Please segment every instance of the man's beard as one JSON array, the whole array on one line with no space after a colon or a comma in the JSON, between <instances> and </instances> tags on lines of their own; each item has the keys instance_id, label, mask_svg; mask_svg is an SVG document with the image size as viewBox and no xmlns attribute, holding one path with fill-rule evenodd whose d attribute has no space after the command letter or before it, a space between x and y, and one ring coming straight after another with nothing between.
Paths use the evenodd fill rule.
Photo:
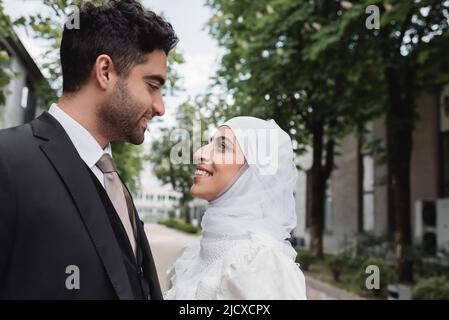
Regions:
<instances>
[{"instance_id":1,"label":"man's beard","mask_svg":"<svg viewBox=\"0 0 449 320\"><path fill-rule=\"evenodd\" d=\"M145 107L141 105L131 98L124 80L119 79L112 94L106 103L101 106L98 113L101 129L110 141L123 141L138 145L143 143L145 130L139 125L145 110Z\"/></svg>"}]
</instances>

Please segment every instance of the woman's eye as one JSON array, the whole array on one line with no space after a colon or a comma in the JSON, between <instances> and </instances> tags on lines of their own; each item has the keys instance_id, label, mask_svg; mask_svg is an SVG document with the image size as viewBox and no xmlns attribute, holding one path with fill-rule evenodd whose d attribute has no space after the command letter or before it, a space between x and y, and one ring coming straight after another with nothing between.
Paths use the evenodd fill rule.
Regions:
<instances>
[{"instance_id":1,"label":"woman's eye","mask_svg":"<svg viewBox=\"0 0 449 320\"><path fill-rule=\"evenodd\" d=\"M217 146L218 150L222 152L225 151L226 147L226 145L224 144L218 144Z\"/></svg>"}]
</instances>

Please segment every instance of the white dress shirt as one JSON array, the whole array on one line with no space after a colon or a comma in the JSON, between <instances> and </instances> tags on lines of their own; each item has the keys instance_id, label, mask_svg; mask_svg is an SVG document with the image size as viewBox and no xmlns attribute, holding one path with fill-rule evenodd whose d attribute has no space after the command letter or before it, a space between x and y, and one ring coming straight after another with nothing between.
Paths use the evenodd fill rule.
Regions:
<instances>
[{"instance_id":1,"label":"white dress shirt","mask_svg":"<svg viewBox=\"0 0 449 320\"><path fill-rule=\"evenodd\" d=\"M53 104L48 111L61 125L64 129L72 142L81 158L92 171L105 188L104 176L100 169L95 165L105 152L112 156L112 153L110 143L104 150L91 134L80 124L61 109L57 104Z\"/></svg>"}]
</instances>

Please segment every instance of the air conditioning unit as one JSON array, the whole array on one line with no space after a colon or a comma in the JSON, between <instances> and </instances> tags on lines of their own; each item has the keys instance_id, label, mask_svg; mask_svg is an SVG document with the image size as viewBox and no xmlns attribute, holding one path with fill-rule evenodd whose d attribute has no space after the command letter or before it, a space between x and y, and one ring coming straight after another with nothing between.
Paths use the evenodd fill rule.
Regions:
<instances>
[{"instance_id":1,"label":"air conditioning unit","mask_svg":"<svg viewBox=\"0 0 449 320\"><path fill-rule=\"evenodd\" d=\"M449 250L449 199L440 199L436 200L420 200L415 203L414 232L415 242L422 244L424 252L429 255L435 255L440 250Z\"/></svg>"}]
</instances>

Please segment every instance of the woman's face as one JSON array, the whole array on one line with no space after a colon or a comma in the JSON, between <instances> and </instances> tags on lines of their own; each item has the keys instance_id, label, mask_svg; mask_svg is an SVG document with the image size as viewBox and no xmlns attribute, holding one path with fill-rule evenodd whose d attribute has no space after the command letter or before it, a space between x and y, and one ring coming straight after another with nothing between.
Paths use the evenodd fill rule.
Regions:
<instances>
[{"instance_id":1,"label":"woman's face","mask_svg":"<svg viewBox=\"0 0 449 320\"><path fill-rule=\"evenodd\" d=\"M191 188L191 192L193 196L201 198L210 201L214 200L225 188L229 186L245 162L244 156L238 144L235 136L230 128L226 126L220 126L208 145L205 145L195 152L194 156L199 164L195 172L194 178L194 182Z\"/></svg>"}]
</instances>

